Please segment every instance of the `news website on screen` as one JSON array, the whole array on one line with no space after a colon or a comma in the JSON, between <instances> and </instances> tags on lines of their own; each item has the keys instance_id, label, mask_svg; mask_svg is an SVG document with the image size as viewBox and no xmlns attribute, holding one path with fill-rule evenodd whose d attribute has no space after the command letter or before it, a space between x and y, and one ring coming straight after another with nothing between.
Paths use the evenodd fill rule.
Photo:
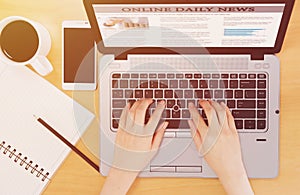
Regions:
<instances>
[{"instance_id":1,"label":"news website on screen","mask_svg":"<svg viewBox=\"0 0 300 195\"><path fill-rule=\"evenodd\" d=\"M100 5L98 4L93 6L104 45L107 47L138 47L142 46L153 47L215 47L274 47L279 29L285 5L286 4L176 4L116 4L112 5L106 4Z\"/></svg>"}]
</instances>

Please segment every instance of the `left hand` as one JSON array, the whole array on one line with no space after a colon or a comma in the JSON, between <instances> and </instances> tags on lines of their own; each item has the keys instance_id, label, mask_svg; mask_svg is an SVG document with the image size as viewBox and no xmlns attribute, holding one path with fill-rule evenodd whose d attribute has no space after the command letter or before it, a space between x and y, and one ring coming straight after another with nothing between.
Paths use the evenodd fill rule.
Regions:
<instances>
[{"instance_id":1,"label":"left hand","mask_svg":"<svg viewBox=\"0 0 300 195\"><path fill-rule=\"evenodd\" d=\"M165 102L163 101L159 102L154 112L149 120L147 124L144 124L146 112L147 109L153 100L149 99L143 99L135 102L130 109L130 104L127 104L122 113L120 120L119 126L116 137L115 144L115 149L114 156L113 167L121 170L128 171L139 172L144 169L157 152L162 140L165 130L168 126L168 122L163 122L157 129L157 126L161 118L161 116L165 108Z\"/></svg>"}]
</instances>

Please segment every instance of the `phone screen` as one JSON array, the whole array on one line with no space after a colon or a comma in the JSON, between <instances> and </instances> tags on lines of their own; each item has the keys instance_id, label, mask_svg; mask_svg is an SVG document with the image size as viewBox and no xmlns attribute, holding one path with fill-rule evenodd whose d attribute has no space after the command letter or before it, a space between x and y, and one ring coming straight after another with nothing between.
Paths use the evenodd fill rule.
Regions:
<instances>
[{"instance_id":1,"label":"phone screen","mask_svg":"<svg viewBox=\"0 0 300 195\"><path fill-rule=\"evenodd\" d=\"M92 32L90 28L64 28L64 83L95 83L95 55L94 38Z\"/></svg>"}]
</instances>

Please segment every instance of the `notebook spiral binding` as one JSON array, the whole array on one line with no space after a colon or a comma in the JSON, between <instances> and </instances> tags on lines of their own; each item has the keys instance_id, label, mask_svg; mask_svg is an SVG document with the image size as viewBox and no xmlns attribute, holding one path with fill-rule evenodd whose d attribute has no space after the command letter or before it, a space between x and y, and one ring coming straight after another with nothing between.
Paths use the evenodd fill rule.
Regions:
<instances>
[{"instance_id":1,"label":"notebook spiral binding","mask_svg":"<svg viewBox=\"0 0 300 195\"><path fill-rule=\"evenodd\" d=\"M10 145L5 146L6 142L4 141L3 140L1 144L0 142L0 152L1 152L3 148L3 154L8 156L9 158L14 159L14 162L17 163L22 167L23 165L25 166L25 170L29 170L31 174L35 174L35 175L37 178L42 177L41 180L44 181L48 178L49 174L49 172L43 173L44 171L44 169L42 168L38 170L38 166L39 167L36 163L33 167L33 161L29 161L27 157L26 156L22 158L22 153L15 153L17 152L16 149L12 149L12 146ZM18 162L19 161L21 162Z\"/></svg>"}]
</instances>

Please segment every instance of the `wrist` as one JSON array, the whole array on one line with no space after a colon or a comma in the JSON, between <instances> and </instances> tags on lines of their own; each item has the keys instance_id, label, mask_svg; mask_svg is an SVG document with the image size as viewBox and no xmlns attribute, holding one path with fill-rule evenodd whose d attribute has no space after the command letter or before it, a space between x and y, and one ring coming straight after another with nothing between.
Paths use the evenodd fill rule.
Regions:
<instances>
[{"instance_id":1,"label":"wrist","mask_svg":"<svg viewBox=\"0 0 300 195\"><path fill-rule=\"evenodd\" d=\"M112 167L109 172L108 177L107 175L106 181L103 187L101 194L104 195L108 194L111 195L115 195L126 194L139 173L140 172L134 171L129 171L116 168Z\"/></svg>"},{"instance_id":2,"label":"wrist","mask_svg":"<svg viewBox=\"0 0 300 195\"><path fill-rule=\"evenodd\" d=\"M220 181L228 195L237 195L241 194L248 195L253 195L254 193L252 189L246 172L244 168L242 169L236 170L226 174L219 177Z\"/></svg>"}]
</instances>

